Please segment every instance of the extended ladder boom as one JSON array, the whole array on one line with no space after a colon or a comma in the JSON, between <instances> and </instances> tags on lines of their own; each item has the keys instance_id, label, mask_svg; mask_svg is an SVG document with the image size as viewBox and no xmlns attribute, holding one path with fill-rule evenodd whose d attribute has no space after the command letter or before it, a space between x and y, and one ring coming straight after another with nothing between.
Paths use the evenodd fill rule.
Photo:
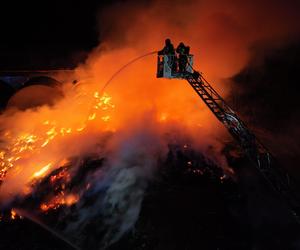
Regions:
<instances>
[{"instance_id":1,"label":"extended ladder boom","mask_svg":"<svg viewBox=\"0 0 300 250\"><path fill-rule=\"evenodd\" d=\"M192 73L187 73L184 77L192 87L218 119L220 121L225 125L229 132L238 142L247 155L264 177L270 184L274 190L280 194L287 202L292 210L292 213L296 216L299 222L296 212L298 209L298 202L290 186L290 179L289 174L277 166L274 159L265 147L246 126L237 115L226 103L222 98L203 77L199 72L195 71Z\"/></svg>"}]
</instances>

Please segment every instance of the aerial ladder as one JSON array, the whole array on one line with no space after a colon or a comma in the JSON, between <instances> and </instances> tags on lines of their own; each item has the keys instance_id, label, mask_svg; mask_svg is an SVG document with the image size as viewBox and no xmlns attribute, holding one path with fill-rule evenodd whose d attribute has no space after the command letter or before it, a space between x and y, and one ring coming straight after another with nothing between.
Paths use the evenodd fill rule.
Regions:
<instances>
[{"instance_id":1,"label":"aerial ladder","mask_svg":"<svg viewBox=\"0 0 300 250\"><path fill-rule=\"evenodd\" d=\"M186 55L185 66L185 72L178 72L178 63L180 63L176 55L158 55L157 72L157 78L180 79L185 79L216 117L227 129L234 139L237 141L241 148L253 164L259 171L272 189L278 193L287 203L289 210L296 219L299 224L300 222L299 213L299 200L292 188L290 174L282 168L280 168L272 155L268 150L238 116L215 90L203 76L203 74L193 69L193 55Z\"/></svg>"}]
</instances>

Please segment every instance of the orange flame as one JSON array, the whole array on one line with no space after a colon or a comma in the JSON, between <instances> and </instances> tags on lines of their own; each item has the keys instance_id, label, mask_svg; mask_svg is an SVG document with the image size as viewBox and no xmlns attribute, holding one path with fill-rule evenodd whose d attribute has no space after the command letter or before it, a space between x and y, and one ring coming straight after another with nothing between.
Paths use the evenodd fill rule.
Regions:
<instances>
[{"instance_id":1,"label":"orange flame","mask_svg":"<svg viewBox=\"0 0 300 250\"><path fill-rule=\"evenodd\" d=\"M36 181L44 177L55 169L64 165L67 161L62 161L60 157L66 158L64 152L57 152L57 147L65 150L66 145L72 145L73 138L79 138L94 131L95 128L103 130L110 130L114 128L110 125L111 111L115 107L110 96L105 93L101 95L96 91L92 92L90 88L83 91L80 86L75 89L75 94L68 97L63 102L58 104L57 109L50 110L41 108L38 114L33 112L29 114L18 113L12 118L22 120L23 116L27 115L32 116L32 126L25 126L26 128L17 125L6 130L2 135L4 142L0 146L0 181L3 182L0 196L6 196L5 190L17 194L27 194L29 189L28 185L32 184L32 178ZM53 204L64 204L69 205L78 200L73 195L55 197ZM51 176L51 181L54 182L61 178L70 179L69 174L64 171L60 171L57 175ZM67 113L77 107L78 113L73 112L69 119L64 119ZM69 157L76 153L70 152ZM49 209L56 206L49 205ZM20 185L15 184L20 181ZM74 89L72 86L71 93Z\"/></svg>"}]
</instances>

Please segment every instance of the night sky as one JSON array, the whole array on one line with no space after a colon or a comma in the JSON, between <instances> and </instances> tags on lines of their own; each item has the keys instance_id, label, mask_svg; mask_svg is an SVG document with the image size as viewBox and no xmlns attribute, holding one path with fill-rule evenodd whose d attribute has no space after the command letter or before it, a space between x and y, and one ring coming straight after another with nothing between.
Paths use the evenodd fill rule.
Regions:
<instances>
[{"instance_id":1,"label":"night sky","mask_svg":"<svg viewBox=\"0 0 300 250\"><path fill-rule=\"evenodd\" d=\"M99 9L112 1L87 1L68 1L57 1L1 1L0 6L0 28L1 32L0 47L0 67L3 69L30 69L39 67L44 68L48 68L73 67L83 60L89 51L99 43L99 27L96 22Z\"/></svg>"},{"instance_id":2,"label":"night sky","mask_svg":"<svg viewBox=\"0 0 300 250\"><path fill-rule=\"evenodd\" d=\"M300 168L299 164L300 158L300 131L299 127L300 119L300 101L299 97L300 71L300 41L292 41L294 42L280 48L269 51L262 57L260 48L256 50L253 56L253 61L248 64L243 70L233 77L234 87L231 93L231 101L234 108L243 114L248 124L250 124L259 138L261 138L282 162L282 165L292 171L293 175L296 179L300 180ZM258 63L257 58L260 58Z\"/></svg>"}]
</instances>

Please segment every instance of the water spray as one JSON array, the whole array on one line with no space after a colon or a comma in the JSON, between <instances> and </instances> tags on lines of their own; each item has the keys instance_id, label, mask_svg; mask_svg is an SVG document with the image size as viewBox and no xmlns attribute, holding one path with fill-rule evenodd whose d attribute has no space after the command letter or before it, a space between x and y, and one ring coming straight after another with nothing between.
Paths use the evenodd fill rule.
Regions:
<instances>
[{"instance_id":1,"label":"water spray","mask_svg":"<svg viewBox=\"0 0 300 250\"><path fill-rule=\"evenodd\" d=\"M117 75L129 66L135 62L143 58L157 53L159 51L153 51L148 53L147 53L137 57L131 60L120 68L121 69L117 70L105 84L101 90L101 93L105 92L104 91L107 87Z\"/></svg>"}]
</instances>

